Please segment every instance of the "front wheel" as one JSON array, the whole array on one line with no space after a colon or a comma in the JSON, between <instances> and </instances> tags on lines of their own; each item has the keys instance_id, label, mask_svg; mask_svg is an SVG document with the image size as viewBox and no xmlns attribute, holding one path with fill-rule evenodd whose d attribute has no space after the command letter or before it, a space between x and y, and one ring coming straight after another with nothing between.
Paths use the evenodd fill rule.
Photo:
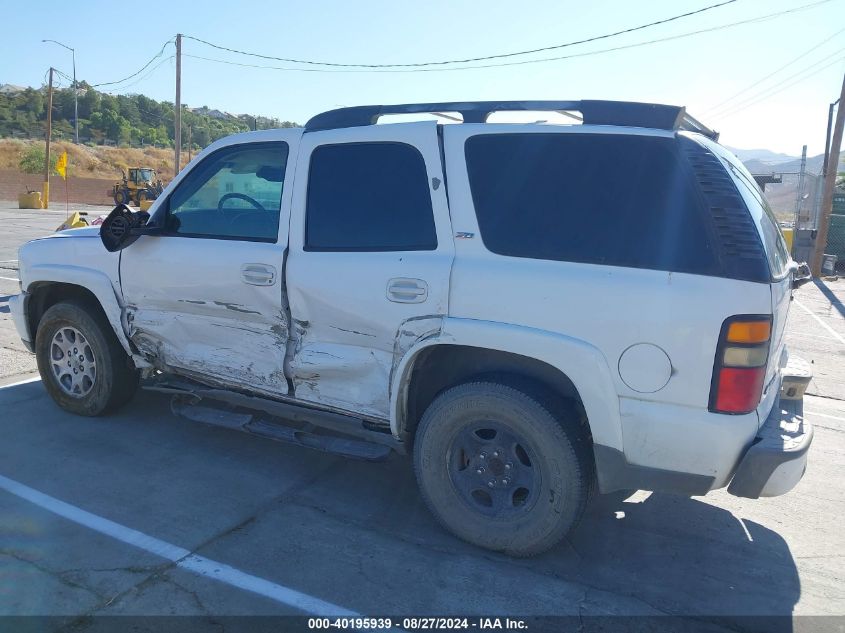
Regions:
<instances>
[{"instance_id":1,"label":"front wheel","mask_svg":"<svg viewBox=\"0 0 845 633\"><path fill-rule=\"evenodd\" d=\"M60 407L72 413L89 416L100 415L127 402L137 389L139 376L108 323L99 311L84 303L64 302L51 306L42 317L36 333L35 351L39 372L48 393Z\"/></svg>"},{"instance_id":2,"label":"front wheel","mask_svg":"<svg viewBox=\"0 0 845 633\"><path fill-rule=\"evenodd\" d=\"M414 465L423 497L433 513L446 528L470 543L514 556L531 556L549 549L565 536L579 521L591 493L594 474L588 440L573 409L564 404L552 406L508 385L491 382L476 382L456 386L439 395L427 409L417 431L414 449Z\"/></svg>"}]
</instances>

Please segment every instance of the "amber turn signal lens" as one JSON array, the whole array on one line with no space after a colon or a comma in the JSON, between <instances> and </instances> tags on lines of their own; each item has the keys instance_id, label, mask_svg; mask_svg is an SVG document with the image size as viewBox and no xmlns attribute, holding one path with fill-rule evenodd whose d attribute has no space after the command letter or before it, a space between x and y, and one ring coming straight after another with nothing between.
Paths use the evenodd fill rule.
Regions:
<instances>
[{"instance_id":1,"label":"amber turn signal lens","mask_svg":"<svg viewBox=\"0 0 845 633\"><path fill-rule=\"evenodd\" d=\"M770 340L771 328L770 322L766 321L738 321L730 323L727 335L727 341L735 343L762 343Z\"/></svg>"}]
</instances>

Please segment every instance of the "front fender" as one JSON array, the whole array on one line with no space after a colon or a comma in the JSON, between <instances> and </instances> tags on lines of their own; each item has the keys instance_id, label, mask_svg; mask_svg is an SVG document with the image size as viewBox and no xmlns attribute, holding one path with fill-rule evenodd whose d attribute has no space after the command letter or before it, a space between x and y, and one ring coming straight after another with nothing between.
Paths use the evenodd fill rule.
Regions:
<instances>
[{"instance_id":1,"label":"front fender","mask_svg":"<svg viewBox=\"0 0 845 633\"><path fill-rule=\"evenodd\" d=\"M570 379L580 395L589 423L594 443L623 451L623 444L618 397L606 359L598 349L582 340L542 330L503 323L468 319L444 318L440 335L420 340L405 353L394 372L391 387L390 425L393 435L400 438L405 419L407 389L415 359L422 350L435 345L448 344L482 348L517 354L542 361L558 369Z\"/></svg>"},{"instance_id":2,"label":"front fender","mask_svg":"<svg viewBox=\"0 0 845 633\"><path fill-rule=\"evenodd\" d=\"M84 287L94 294L102 308L119 341L128 354L133 354L122 326L122 308L118 293L109 277L101 271L73 265L37 264L26 267L25 283L24 291L31 292L39 283L62 283Z\"/></svg>"}]
</instances>

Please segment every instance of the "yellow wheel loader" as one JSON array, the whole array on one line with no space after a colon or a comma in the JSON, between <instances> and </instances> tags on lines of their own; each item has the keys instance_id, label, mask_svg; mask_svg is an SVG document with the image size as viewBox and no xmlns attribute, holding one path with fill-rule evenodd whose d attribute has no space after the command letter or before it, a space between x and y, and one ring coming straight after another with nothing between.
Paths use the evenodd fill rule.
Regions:
<instances>
[{"instance_id":1,"label":"yellow wheel loader","mask_svg":"<svg viewBox=\"0 0 845 633\"><path fill-rule=\"evenodd\" d=\"M129 168L128 173L124 171L122 181L115 184L110 192L116 204L134 204L140 207L146 201L153 201L162 193L163 185L153 168Z\"/></svg>"}]
</instances>

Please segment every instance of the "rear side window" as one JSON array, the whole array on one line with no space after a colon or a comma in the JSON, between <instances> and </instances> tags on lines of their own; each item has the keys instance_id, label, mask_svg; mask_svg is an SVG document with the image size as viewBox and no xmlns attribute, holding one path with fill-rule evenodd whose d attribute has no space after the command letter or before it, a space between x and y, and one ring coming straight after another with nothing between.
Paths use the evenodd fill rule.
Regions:
<instances>
[{"instance_id":1,"label":"rear side window","mask_svg":"<svg viewBox=\"0 0 845 633\"><path fill-rule=\"evenodd\" d=\"M501 255L706 274L719 270L695 187L676 154L673 139L655 137L573 133L569 134L523 134L481 135L468 138L465 149L470 183L482 239L488 249Z\"/></svg>"},{"instance_id":2,"label":"rear side window","mask_svg":"<svg viewBox=\"0 0 845 633\"><path fill-rule=\"evenodd\" d=\"M761 217L761 231L770 271L775 278L780 278L787 274L789 262L789 253L776 217L769 204L753 177L736 157L725 152L720 152L719 155L727 166L737 186L747 205L756 207L762 210Z\"/></svg>"},{"instance_id":3,"label":"rear side window","mask_svg":"<svg viewBox=\"0 0 845 633\"><path fill-rule=\"evenodd\" d=\"M327 145L316 148L311 155L307 197L305 251L391 251L436 250L437 242L426 168L423 158L417 149L407 144L374 142Z\"/></svg>"}]
</instances>

